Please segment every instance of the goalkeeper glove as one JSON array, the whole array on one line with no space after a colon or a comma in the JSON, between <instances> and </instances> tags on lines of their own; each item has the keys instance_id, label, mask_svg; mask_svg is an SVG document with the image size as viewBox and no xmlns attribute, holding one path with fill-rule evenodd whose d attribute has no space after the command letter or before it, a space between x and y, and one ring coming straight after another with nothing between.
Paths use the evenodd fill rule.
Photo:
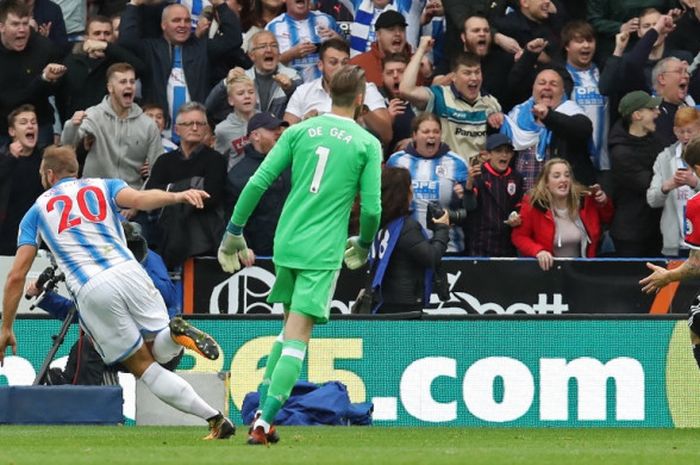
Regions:
<instances>
[{"instance_id":1,"label":"goalkeeper glove","mask_svg":"<svg viewBox=\"0 0 700 465\"><path fill-rule=\"evenodd\" d=\"M243 252L244 256L248 256L248 250L246 242L242 235L235 235L226 231L218 250L217 258L223 270L227 272L232 273L240 269L241 265L239 258L239 252Z\"/></svg>"},{"instance_id":2,"label":"goalkeeper glove","mask_svg":"<svg viewBox=\"0 0 700 465\"><path fill-rule=\"evenodd\" d=\"M346 249L344 255L344 261L347 267L352 270L360 268L367 262L368 258L369 249L364 247L360 244L358 236L353 236L347 240Z\"/></svg>"}]
</instances>

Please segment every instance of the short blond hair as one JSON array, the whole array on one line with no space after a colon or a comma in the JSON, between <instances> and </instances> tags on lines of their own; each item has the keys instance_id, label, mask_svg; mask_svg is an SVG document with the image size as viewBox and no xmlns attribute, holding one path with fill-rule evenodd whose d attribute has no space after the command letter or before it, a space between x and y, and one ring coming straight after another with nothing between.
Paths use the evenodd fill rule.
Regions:
<instances>
[{"instance_id":1,"label":"short blond hair","mask_svg":"<svg viewBox=\"0 0 700 465\"><path fill-rule=\"evenodd\" d=\"M248 85L254 88L255 86L254 82L248 75L242 74L244 75L237 75L229 79L226 79L226 88L229 95L233 92L233 86L238 85Z\"/></svg>"},{"instance_id":2,"label":"short blond hair","mask_svg":"<svg viewBox=\"0 0 700 465\"><path fill-rule=\"evenodd\" d=\"M356 65L345 65L335 72L330 81L330 93L333 105L340 107L348 107L352 106L353 102L357 95L364 94L366 86L365 72L362 68Z\"/></svg>"},{"instance_id":3,"label":"short blond hair","mask_svg":"<svg viewBox=\"0 0 700 465\"><path fill-rule=\"evenodd\" d=\"M74 148L67 145L50 145L43 151L42 166L42 171L51 170L60 178L71 177L77 176L79 170L79 166Z\"/></svg>"}]
</instances>

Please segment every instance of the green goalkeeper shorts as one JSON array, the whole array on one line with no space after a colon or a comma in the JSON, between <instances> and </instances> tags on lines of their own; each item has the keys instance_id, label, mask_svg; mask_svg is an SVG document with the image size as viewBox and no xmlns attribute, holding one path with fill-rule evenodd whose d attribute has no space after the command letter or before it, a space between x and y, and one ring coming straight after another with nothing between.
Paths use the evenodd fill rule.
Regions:
<instances>
[{"instance_id":1,"label":"green goalkeeper shorts","mask_svg":"<svg viewBox=\"0 0 700 465\"><path fill-rule=\"evenodd\" d=\"M315 324L323 324L328 322L330 313L330 305L335 289L340 270L298 270L275 265L276 273L276 278L268 299L270 303L281 303L290 311L304 315L314 320Z\"/></svg>"}]
</instances>

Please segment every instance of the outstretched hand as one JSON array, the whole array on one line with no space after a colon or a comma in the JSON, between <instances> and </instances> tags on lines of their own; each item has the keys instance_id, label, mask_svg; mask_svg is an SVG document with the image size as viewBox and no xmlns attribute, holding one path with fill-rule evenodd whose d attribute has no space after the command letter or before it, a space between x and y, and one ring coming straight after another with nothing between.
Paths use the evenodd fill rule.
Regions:
<instances>
[{"instance_id":1,"label":"outstretched hand","mask_svg":"<svg viewBox=\"0 0 700 465\"><path fill-rule=\"evenodd\" d=\"M206 192L202 190L194 189L190 189L185 191L177 193L179 203L187 203L199 209L204 208L204 200L210 198L210 195Z\"/></svg>"},{"instance_id":2,"label":"outstretched hand","mask_svg":"<svg viewBox=\"0 0 700 465\"><path fill-rule=\"evenodd\" d=\"M641 279L639 283L642 287L642 292L649 294L657 293L662 288L669 282L667 277L669 270L654 264L647 262L646 265L648 269L652 270L651 274L645 278Z\"/></svg>"}]
</instances>

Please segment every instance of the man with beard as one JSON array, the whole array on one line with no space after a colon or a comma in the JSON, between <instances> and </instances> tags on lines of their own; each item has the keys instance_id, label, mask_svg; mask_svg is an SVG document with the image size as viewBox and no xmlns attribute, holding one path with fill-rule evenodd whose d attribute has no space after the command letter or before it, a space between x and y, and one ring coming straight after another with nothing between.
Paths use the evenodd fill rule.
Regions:
<instances>
[{"instance_id":1,"label":"man with beard","mask_svg":"<svg viewBox=\"0 0 700 465\"><path fill-rule=\"evenodd\" d=\"M656 123L656 135L665 147L677 141L673 129L675 114L679 107L687 106L694 107L695 103L692 97L688 95L689 81L688 63L674 57L669 57L661 60L655 65L652 71L652 81L654 86L655 94L663 99L659 107L660 113Z\"/></svg>"},{"instance_id":2,"label":"man with beard","mask_svg":"<svg viewBox=\"0 0 700 465\"><path fill-rule=\"evenodd\" d=\"M505 51L499 47L493 46L492 31L489 21L485 16L475 15L464 20L464 29L460 36L464 51L480 57L483 82L482 88L485 93L493 95L506 110L510 108L510 95L507 84L507 78L514 61L514 55Z\"/></svg>"},{"instance_id":3,"label":"man with beard","mask_svg":"<svg viewBox=\"0 0 700 465\"><path fill-rule=\"evenodd\" d=\"M384 98L385 103L392 121L392 129L393 137L385 149L385 155L390 155L395 152L400 150L404 150L406 145L410 142L411 134L411 124L416 115L414 110L411 104L400 95L399 88L409 60L407 56L399 53L385 56L382 60L383 69L382 74L383 85L378 89Z\"/></svg>"},{"instance_id":4,"label":"man with beard","mask_svg":"<svg viewBox=\"0 0 700 465\"><path fill-rule=\"evenodd\" d=\"M44 145L51 143L53 136L53 111L48 98L54 91L54 84L65 72L67 67L58 64L59 58L56 50L49 40L39 34L30 32L30 15L29 6L18 0L6 0L0 3L0 68L2 72L0 76L0 144L9 142L7 128L7 117L11 111L25 103L34 105L39 126L38 143Z\"/></svg>"},{"instance_id":5,"label":"man with beard","mask_svg":"<svg viewBox=\"0 0 700 465\"><path fill-rule=\"evenodd\" d=\"M132 53L115 43L116 39L112 24L109 18L102 16L95 16L88 20L85 39L79 52L70 54L63 63L68 67L65 77L60 81L56 94L56 104L62 122L68 121L75 112L98 104L103 98L106 92L106 71L113 63L126 62L135 67L137 77L143 76L146 70L144 63Z\"/></svg>"},{"instance_id":6,"label":"man with beard","mask_svg":"<svg viewBox=\"0 0 700 465\"><path fill-rule=\"evenodd\" d=\"M36 114L33 106L25 104L12 111L8 117L9 133L12 138L11 142L8 146L0 148L0 255L14 255L16 250L17 233L21 219L37 198L43 191L39 174L39 167L41 163L41 149L37 147L38 135L38 127Z\"/></svg>"},{"instance_id":7,"label":"man with beard","mask_svg":"<svg viewBox=\"0 0 700 465\"><path fill-rule=\"evenodd\" d=\"M418 109L435 113L441 120L443 131L443 141L449 145L450 149L462 156L467 161L484 149L488 126L497 131L503 122L500 103L491 95L482 95L481 91L482 77L479 57L472 54L462 53L453 59L451 85L415 86L416 79L422 58L433 44L433 38L426 36L420 38L420 43L407 68L399 88L401 94Z\"/></svg>"},{"instance_id":8,"label":"man with beard","mask_svg":"<svg viewBox=\"0 0 700 465\"><path fill-rule=\"evenodd\" d=\"M406 30L407 24L402 14L394 10L388 10L380 15L375 23L376 39L371 45L368 51L355 56L350 60L349 64L355 64L361 67L365 70L367 81L373 83L379 87L382 83L382 66L381 61L383 57L390 53L403 53L410 56L410 47L406 41Z\"/></svg>"},{"instance_id":9,"label":"man with beard","mask_svg":"<svg viewBox=\"0 0 700 465\"><path fill-rule=\"evenodd\" d=\"M334 38L324 42L320 48L318 67L321 72L322 76L299 87L291 97L283 119L291 125L295 124L302 120L321 114L328 113L331 109L331 97L329 93L329 84L332 77L342 66L348 63L349 57L349 45L341 39ZM364 110L359 121L385 145L392 139L391 119L381 96L374 84L367 82L364 97Z\"/></svg>"},{"instance_id":10,"label":"man with beard","mask_svg":"<svg viewBox=\"0 0 700 465\"><path fill-rule=\"evenodd\" d=\"M161 138L158 128L151 118L145 115L140 107L134 103L135 85L135 73L133 67L126 63L118 63L109 67L106 74L108 94L100 104L75 113L71 119L66 122L61 139L62 143L78 146L81 142L87 151L82 174L86 177L116 178L124 180L131 188L140 189L148 173L141 171L145 164L152 166L156 159L162 152Z\"/></svg>"}]
</instances>

